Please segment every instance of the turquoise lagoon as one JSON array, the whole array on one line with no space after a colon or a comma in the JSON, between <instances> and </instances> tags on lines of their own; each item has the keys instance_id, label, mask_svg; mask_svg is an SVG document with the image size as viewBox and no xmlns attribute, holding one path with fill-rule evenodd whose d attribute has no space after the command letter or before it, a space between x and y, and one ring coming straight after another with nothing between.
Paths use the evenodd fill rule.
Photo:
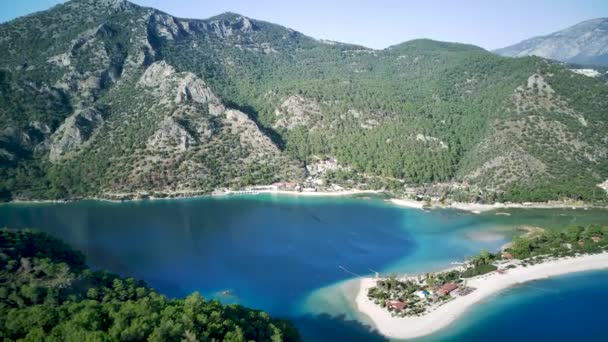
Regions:
<instances>
[{"instance_id":1,"label":"turquoise lagoon","mask_svg":"<svg viewBox=\"0 0 608 342\"><path fill-rule=\"evenodd\" d=\"M500 211L511 215L497 215L493 212L477 215L454 210L435 210L428 212L394 206L378 198L317 198L265 195L220 197L116 203L92 201L60 204L9 204L0 206L0 225L15 228L35 227L61 238L84 252L91 266L142 279L166 296L179 297L197 290L205 296L265 310L274 315L289 318L297 325L306 341L372 341L384 339L366 326L366 319L358 314L350 302L356 291L356 275L379 273L420 273L444 268L482 249L497 250L515 234L518 224L537 225L551 229L573 224L608 223L608 210L570 210L526 209ZM470 313L447 329L422 340L539 340L551 332L557 339L577 336L589 339L608 339L608 331L598 320L605 316L601 308L608 307L608 272L595 272L544 280L510 290L472 309Z\"/></svg>"}]
</instances>

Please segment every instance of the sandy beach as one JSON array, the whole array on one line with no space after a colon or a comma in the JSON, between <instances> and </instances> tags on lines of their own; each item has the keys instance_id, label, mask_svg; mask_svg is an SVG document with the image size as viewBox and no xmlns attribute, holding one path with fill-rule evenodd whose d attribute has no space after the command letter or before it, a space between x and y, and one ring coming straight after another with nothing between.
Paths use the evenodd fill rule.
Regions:
<instances>
[{"instance_id":1,"label":"sandy beach","mask_svg":"<svg viewBox=\"0 0 608 342\"><path fill-rule=\"evenodd\" d=\"M529 281L571 273L594 270L608 269L608 252L604 253L559 259L536 265L524 267L520 266L514 269L510 269L504 274L499 274L495 272L475 278L467 279L467 286L477 288L474 292L462 297L458 296L453 300L437 308L436 310L419 317L394 317L385 309L375 304L367 298L368 289L374 286L376 279L372 278L362 278L360 282L360 288L355 300L357 309L371 320L378 332L390 338L403 339L413 338L427 335L449 326L473 305L509 287Z\"/></svg>"},{"instance_id":2,"label":"sandy beach","mask_svg":"<svg viewBox=\"0 0 608 342\"><path fill-rule=\"evenodd\" d=\"M387 200L393 204L404 207L420 209L426 209L449 208L465 211L477 214L484 212L503 209L576 209L584 209L595 206L585 204L559 203L530 202L522 203L501 203L487 204L475 203L453 202L449 204L445 204L436 202L431 202L429 207L425 207L425 202L411 199L394 199ZM508 213L497 213L503 215L508 215Z\"/></svg>"},{"instance_id":3,"label":"sandy beach","mask_svg":"<svg viewBox=\"0 0 608 342\"><path fill-rule=\"evenodd\" d=\"M371 194L377 194L382 193L382 191L372 190L362 190L352 189L354 190L332 191L303 191L299 192L297 191L275 190L255 190L255 192L260 193L297 196L322 197L350 196L354 195Z\"/></svg>"},{"instance_id":4,"label":"sandy beach","mask_svg":"<svg viewBox=\"0 0 608 342\"><path fill-rule=\"evenodd\" d=\"M15 200L6 203L21 204L50 203L66 203L81 200L93 200L118 203L130 201L139 201L162 200L225 196L264 194L270 194L294 196L317 197L331 197L348 196L370 194L370 195L383 193L382 191L374 190L360 190L356 189L337 191L293 191L270 189L253 189L249 190L216 190L210 194L200 190L186 190L166 192L160 192L163 196L158 197L148 192L120 193L106 193L100 197L82 198L75 200Z\"/></svg>"},{"instance_id":5,"label":"sandy beach","mask_svg":"<svg viewBox=\"0 0 608 342\"><path fill-rule=\"evenodd\" d=\"M392 198L394 199L389 199L388 202L399 206L418 209L423 209L425 202L423 201L418 201L410 199L400 199Z\"/></svg>"},{"instance_id":6,"label":"sandy beach","mask_svg":"<svg viewBox=\"0 0 608 342\"><path fill-rule=\"evenodd\" d=\"M566 203L545 203L541 202L519 203L497 203L491 204L469 203L455 202L446 207L467 211L479 213L489 211L501 209L523 209L527 208L534 209L581 209L588 208L590 205Z\"/></svg>"}]
</instances>

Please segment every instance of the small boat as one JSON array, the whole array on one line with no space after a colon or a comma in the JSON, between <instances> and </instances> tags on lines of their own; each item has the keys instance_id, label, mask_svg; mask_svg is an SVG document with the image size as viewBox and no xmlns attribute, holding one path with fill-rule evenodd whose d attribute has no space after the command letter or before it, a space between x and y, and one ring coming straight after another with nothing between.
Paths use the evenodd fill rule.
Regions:
<instances>
[{"instance_id":1,"label":"small boat","mask_svg":"<svg viewBox=\"0 0 608 342\"><path fill-rule=\"evenodd\" d=\"M225 297L229 297L234 296L234 291L229 289L227 289L220 292L219 293L220 296Z\"/></svg>"}]
</instances>

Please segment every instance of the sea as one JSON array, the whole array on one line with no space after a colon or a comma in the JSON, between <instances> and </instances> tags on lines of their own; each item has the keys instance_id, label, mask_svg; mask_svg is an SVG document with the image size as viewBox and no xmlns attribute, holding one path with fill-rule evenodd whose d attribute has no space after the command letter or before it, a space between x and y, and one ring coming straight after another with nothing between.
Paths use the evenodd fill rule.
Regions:
<instances>
[{"instance_id":1,"label":"sea","mask_svg":"<svg viewBox=\"0 0 608 342\"><path fill-rule=\"evenodd\" d=\"M527 225L556 230L572 224L608 223L608 209L512 209L476 214L451 209L423 210L399 207L388 202L381 196L341 197L313 197L260 194L121 202L85 201L65 203L17 203L0 205L0 227L38 229L58 237L85 253L89 266L144 280L159 292L169 297L183 297L196 290L207 298L263 310L275 316L292 320L306 341L385 341L370 325L369 319L359 313L353 303L358 288L357 277L379 274L415 275L451 267L483 249L497 251L515 235L523 233L516 228ZM504 291L476 306L445 329L415 341L608 341L608 330L604 325L608 303L608 271L581 273L527 283Z\"/></svg>"}]
</instances>

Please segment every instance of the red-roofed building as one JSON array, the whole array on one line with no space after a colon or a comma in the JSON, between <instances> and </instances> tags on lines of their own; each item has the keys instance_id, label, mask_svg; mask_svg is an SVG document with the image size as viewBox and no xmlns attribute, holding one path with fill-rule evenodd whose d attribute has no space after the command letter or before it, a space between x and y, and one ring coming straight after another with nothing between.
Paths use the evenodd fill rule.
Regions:
<instances>
[{"instance_id":1,"label":"red-roofed building","mask_svg":"<svg viewBox=\"0 0 608 342\"><path fill-rule=\"evenodd\" d=\"M407 303L401 301L395 300L391 301L387 301L386 304L387 306L397 310L403 310L406 306L407 308Z\"/></svg>"},{"instance_id":2,"label":"red-roofed building","mask_svg":"<svg viewBox=\"0 0 608 342\"><path fill-rule=\"evenodd\" d=\"M448 294L457 289L459 287L455 284L451 283L447 283L443 285L442 285L437 292L438 295L443 296Z\"/></svg>"},{"instance_id":3,"label":"red-roofed building","mask_svg":"<svg viewBox=\"0 0 608 342\"><path fill-rule=\"evenodd\" d=\"M597 243L598 242L603 239L601 238L603 237L597 236L592 236L591 239L595 242Z\"/></svg>"}]
</instances>

